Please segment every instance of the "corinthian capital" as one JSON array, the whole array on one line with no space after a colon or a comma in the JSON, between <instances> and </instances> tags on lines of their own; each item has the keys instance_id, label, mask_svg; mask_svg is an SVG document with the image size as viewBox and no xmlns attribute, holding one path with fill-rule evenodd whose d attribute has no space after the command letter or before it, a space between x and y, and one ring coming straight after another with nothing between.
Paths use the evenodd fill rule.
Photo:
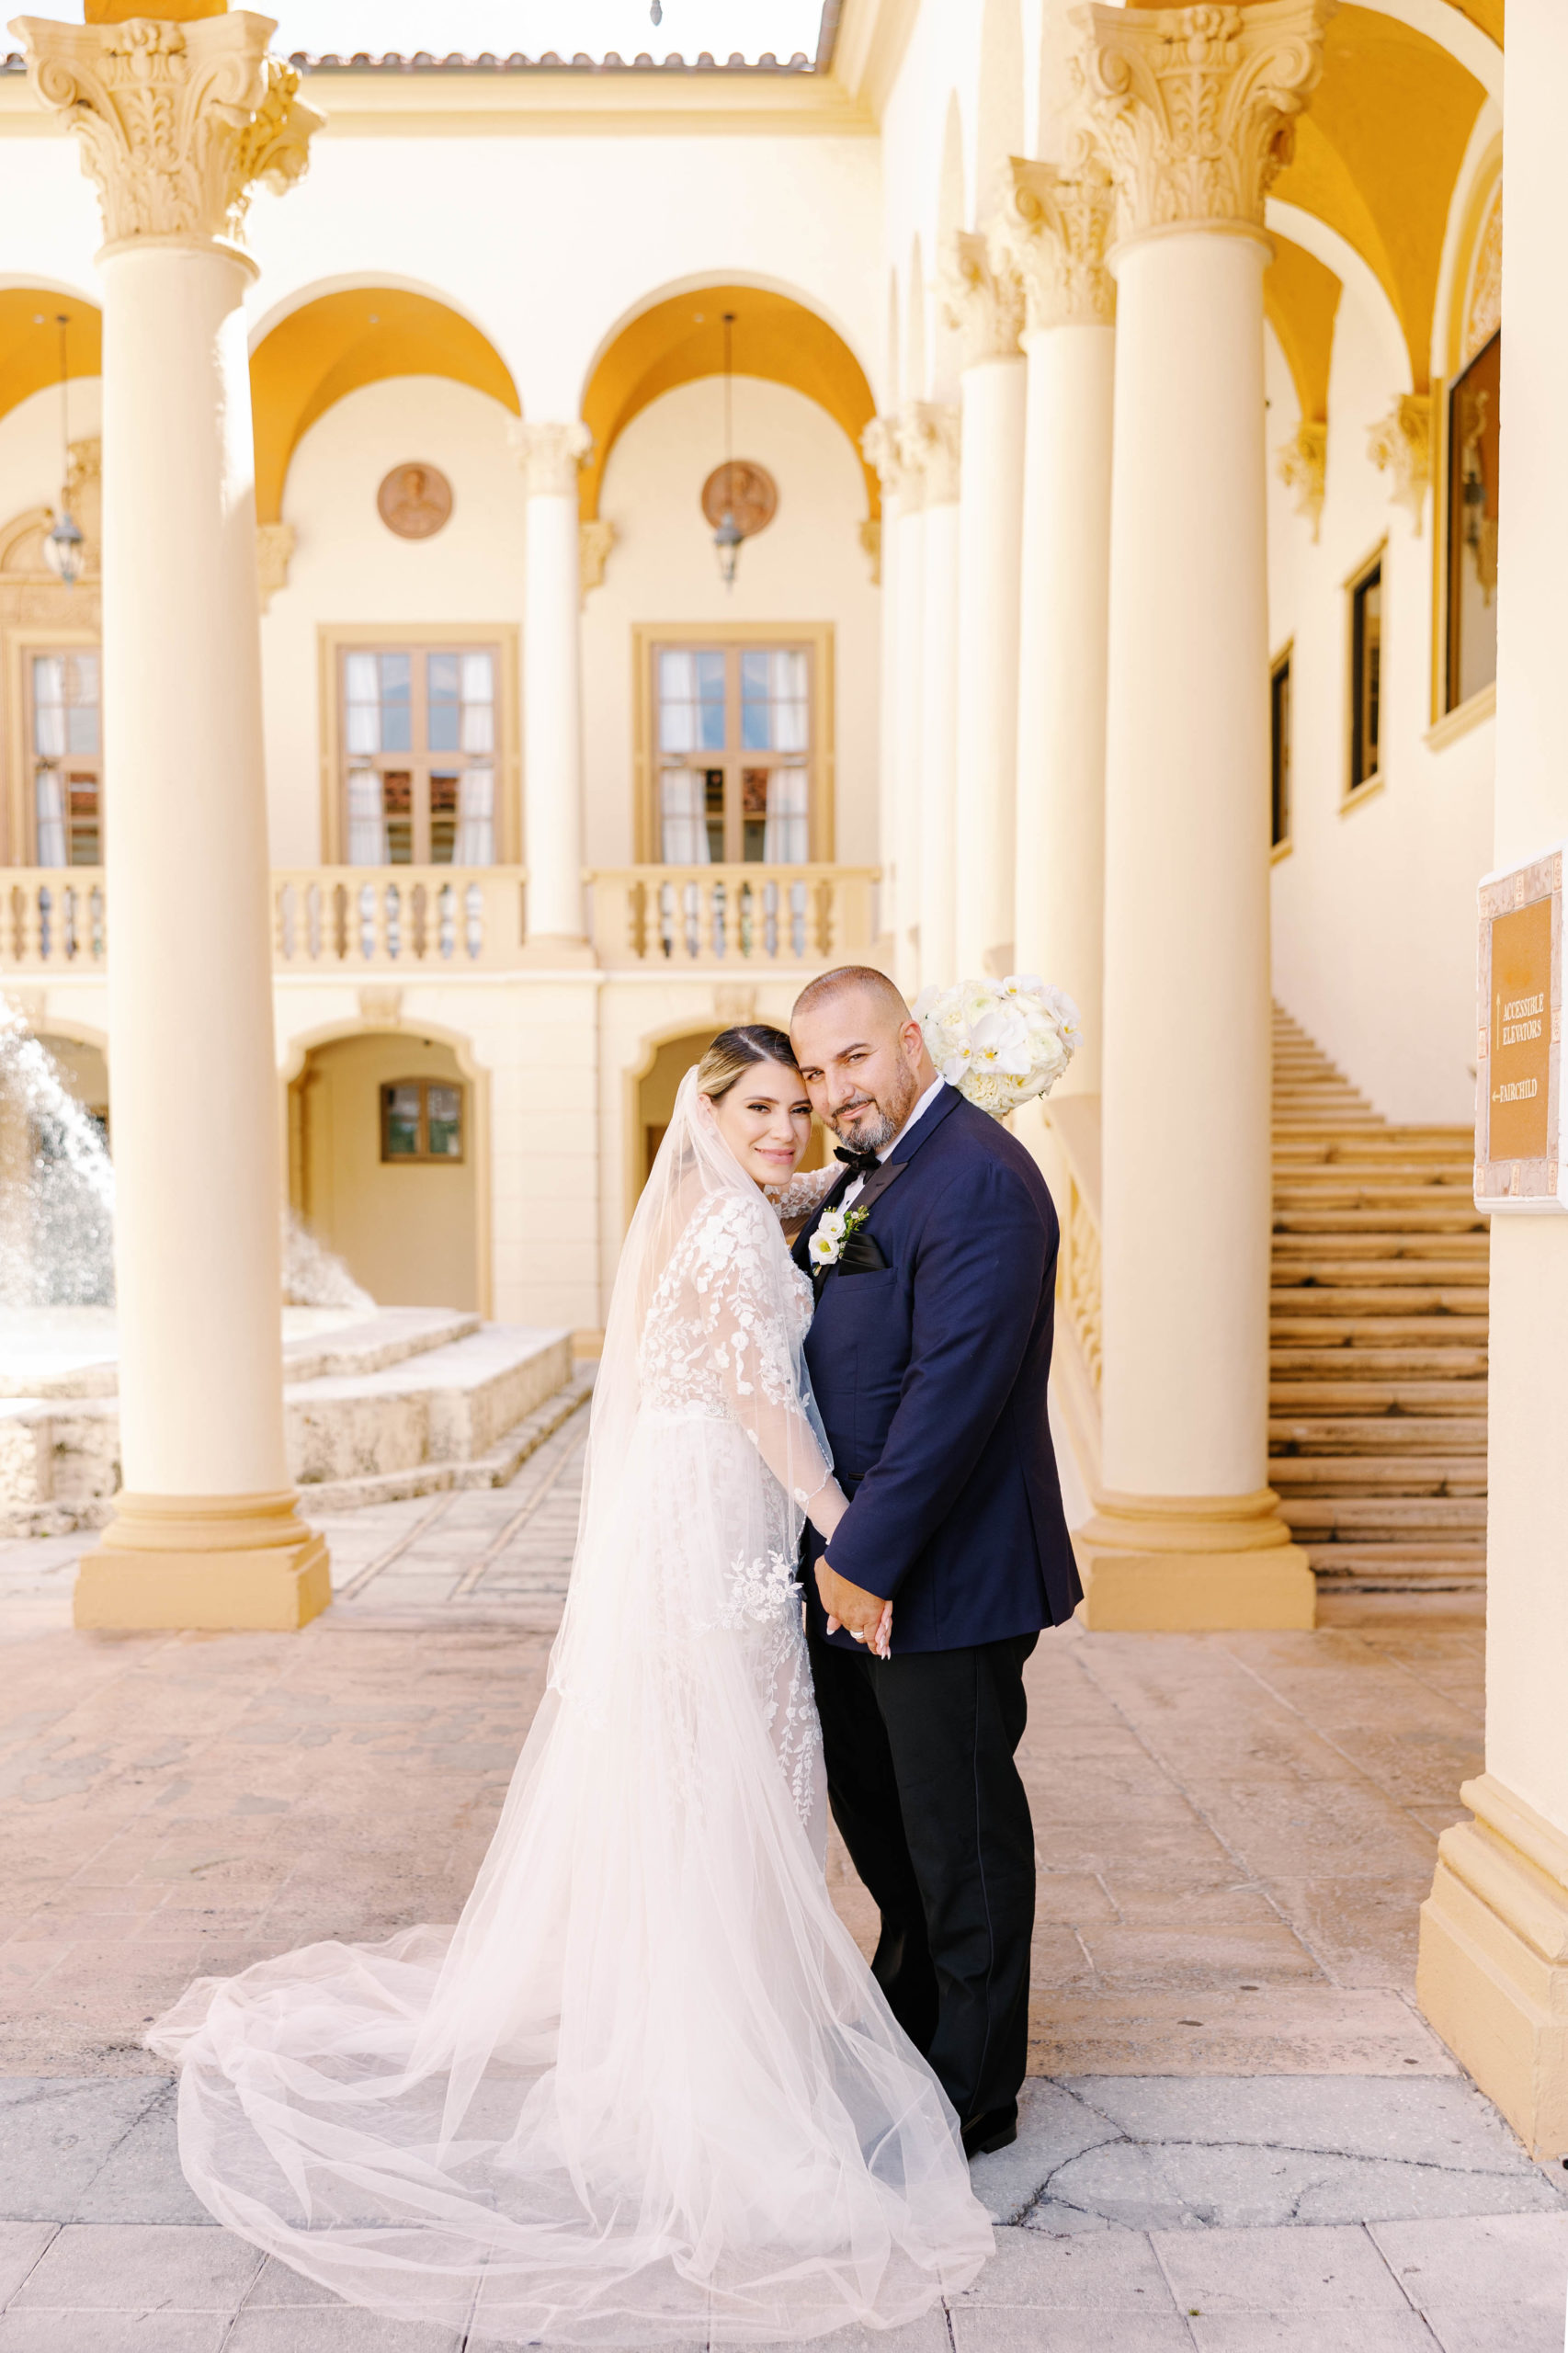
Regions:
<instances>
[{"instance_id":1,"label":"corinthian capital","mask_svg":"<svg viewBox=\"0 0 1568 2353\"><path fill-rule=\"evenodd\" d=\"M524 473L527 495L575 495L578 470L592 447L592 434L584 423L519 420L509 427L509 438Z\"/></svg>"},{"instance_id":2,"label":"corinthian capital","mask_svg":"<svg viewBox=\"0 0 1568 2353\"><path fill-rule=\"evenodd\" d=\"M239 12L180 23L139 17L122 22L74 25L21 17L10 28L23 41L30 85L44 107L62 114L80 135L83 169L97 185L108 243L144 238L240 242L252 189L258 181L280 194L300 178L307 167L309 139L324 119L298 97L299 76L291 67L265 53L271 20Z\"/></svg>"},{"instance_id":3,"label":"corinthian capital","mask_svg":"<svg viewBox=\"0 0 1568 2353\"><path fill-rule=\"evenodd\" d=\"M1089 153L1071 170L1045 162L1011 158L1001 200L988 233L994 256L1008 265L1023 285L1028 331L1066 324L1109 324L1115 316L1114 281L1105 261L1115 210L1114 183L1103 162Z\"/></svg>"},{"instance_id":4,"label":"corinthian capital","mask_svg":"<svg viewBox=\"0 0 1568 2353\"><path fill-rule=\"evenodd\" d=\"M899 460L904 479L916 478L921 485L924 505L930 506L955 502L959 496L960 413L956 405L911 401L899 413L897 422Z\"/></svg>"},{"instance_id":5,"label":"corinthian capital","mask_svg":"<svg viewBox=\"0 0 1568 2353\"><path fill-rule=\"evenodd\" d=\"M961 365L966 368L988 360L1018 356L1024 308L1022 286L1007 259L994 256L983 234L960 231L952 235L943 260L941 296L947 322L961 337Z\"/></svg>"},{"instance_id":6,"label":"corinthian capital","mask_svg":"<svg viewBox=\"0 0 1568 2353\"><path fill-rule=\"evenodd\" d=\"M1294 125L1321 74L1323 31L1337 0L1257 0L1243 6L1207 0L1186 7L1132 8L1094 5L1074 12L1079 36L1075 70L1085 124L1115 176L1124 236L1165 227L1232 224L1262 227L1267 192L1293 153Z\"/></svg>"},{"instance_id":7,"label":"corinthian capital","mask_svg":"<svg viewBox=\"0 0 1568 2353\"><path fill-rule=\"evenodd\" d=\"M866 461L877 473L884 498L898 497L903 489L903 470L899 449L899 421L896 415L874 416L863 430L860 440L861 452Z\"/></svg>"}]
</instances>

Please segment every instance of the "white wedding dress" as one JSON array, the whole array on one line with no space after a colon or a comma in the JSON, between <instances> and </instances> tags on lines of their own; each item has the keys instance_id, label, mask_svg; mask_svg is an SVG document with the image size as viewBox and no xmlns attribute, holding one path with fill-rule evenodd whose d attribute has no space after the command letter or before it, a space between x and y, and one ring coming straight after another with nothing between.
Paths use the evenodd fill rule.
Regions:
<instances>
[{"instance_id":1,"label":"white wedding dress","mask_svg":"<svg viewBox=\"0 0 1568 2353\"><path fill-rule=\"evenodd\" d=\"M689 1075L627 1240L595 1394L577 1556L548 1682L488 1854L457 1927L415 1927L378 1946L317 1945L192 1987L147 2040L178 2065L180 2154L190 2186L218 2220L339 2295L387 2315L440 2322L481 2343L742 2344L903 2324L972 2279L994 2245L940 2086L898 2027L827 1895L820 1740L794 1576L804 1508L832 1475L801 1360L812 1290L790 1262L778 1219L728 1152Z\"/></svg>"}]
</instances>

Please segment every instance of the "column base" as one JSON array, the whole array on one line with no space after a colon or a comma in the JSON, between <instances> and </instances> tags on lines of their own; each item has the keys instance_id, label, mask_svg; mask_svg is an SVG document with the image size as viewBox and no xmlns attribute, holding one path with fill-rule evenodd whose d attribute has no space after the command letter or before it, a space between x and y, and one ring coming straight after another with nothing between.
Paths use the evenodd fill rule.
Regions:
<instances>
[{"instance_id":1,"label":"column base","mask_svg":"<svg viewBox=\"0 0 1568 2353\"><path fill-rule=\"evenodd\" d=\"M1240 1497L1145 1497L1114 1495L1098 1497L1096 1514L1073 1537L1085 1597L1078 1614L1091 1631L1173 1631L1312 1629L1315 1622L1315 1579L1305 1553L1291 1543L1272 1489Z\"/></svg>"},{"instance_id":2,"label":"column base","mask_svg":"<svg viewBox=\"0 0 1568 2353\"><path fill-rule=\"evenodd\" d=\"M74 1623L80 1630L298 1630L327 1608L332 1598L327 1544L298 1518L294 1491L253 1495L176 1497L120 1494L99 1544L81 1561L74 1598Z\"/></svg>"},{"instance_id":3,"label":"column base","mask_svg":"<svg viewBox=\"0 0 1568 2353\"><path fill-rule=\"evenodd\" d=\"M1453 1825L1441 1836L1432 1893L1421 1908L1416 1986L1418 2005L1437 2033L1515 2129L1534 2159L1552 2161L1568 2154L1568 1838L1488 1774L1461 1786L1460 1796L1477 1819Z\"/></svg>"}]
</instances>

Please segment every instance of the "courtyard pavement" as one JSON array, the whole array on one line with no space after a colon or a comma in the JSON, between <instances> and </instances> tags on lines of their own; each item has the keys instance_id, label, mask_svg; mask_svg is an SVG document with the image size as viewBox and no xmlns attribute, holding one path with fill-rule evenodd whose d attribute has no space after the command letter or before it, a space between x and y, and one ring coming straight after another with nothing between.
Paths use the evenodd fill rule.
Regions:
<instances>
[{"instance_id":1,"label":"courtyard pavement","mask_svg":"<svg viewBox=\"0 0 1568 2353\"><path fill-rule=\"evenodd\" d=\"M1316 1635L1090 1636L1075 1626L1043 1639L1030 1671L1031 1721L1021 1756L1035 1814L1041 1892L1033 1964L1031 2070L1019 2144L973 2168L999 2227L997 2256L971 2289L912 2329L835 2345L906 2353L1561 2353L1568 2283L1568 2170L1536 2165L1427 2029L1413 2003L1415 1916L1460 1779L1480 1766L1483 1630L1475 1602L1462 1597L1335 1599ZM484 1847L541 1684L574 1538L584 1415L526 1462L513 1484L328 1518L338 1601L301 1636L83 1636L69 1631L69 1587L83 1538L0 1546L0 2353L458 2353L460 2338L345 2308L207 2222L178 2174L171 2086L140 2036L186 1983L319 1938L375 1938L414 1920L454 1918ZM829 1863L835 1900L864 1945L870 1908L839 1848Z\"/></svg>"}]
</instances>

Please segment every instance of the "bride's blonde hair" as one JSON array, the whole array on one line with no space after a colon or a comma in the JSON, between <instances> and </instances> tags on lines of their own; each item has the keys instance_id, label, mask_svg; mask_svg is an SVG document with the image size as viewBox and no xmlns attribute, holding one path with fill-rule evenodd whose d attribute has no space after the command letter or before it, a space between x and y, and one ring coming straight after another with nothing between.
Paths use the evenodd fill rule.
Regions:
<instances>
[{"instance_id":1,"label":"bride's blonde hair","mask_svg":"<svg viewBox=\"0 0 1568 2353\"><path fill-rule=\"evenodd\" d=\"M753 1024L729 1028L713 1040L698 1065L697 1092L714 1101L725 1095L749 1067L764 1062L774 1062L793 1072L798 1067L790 1040L784 1032L769 1024Z\"/></svg>"}]
</instances>

